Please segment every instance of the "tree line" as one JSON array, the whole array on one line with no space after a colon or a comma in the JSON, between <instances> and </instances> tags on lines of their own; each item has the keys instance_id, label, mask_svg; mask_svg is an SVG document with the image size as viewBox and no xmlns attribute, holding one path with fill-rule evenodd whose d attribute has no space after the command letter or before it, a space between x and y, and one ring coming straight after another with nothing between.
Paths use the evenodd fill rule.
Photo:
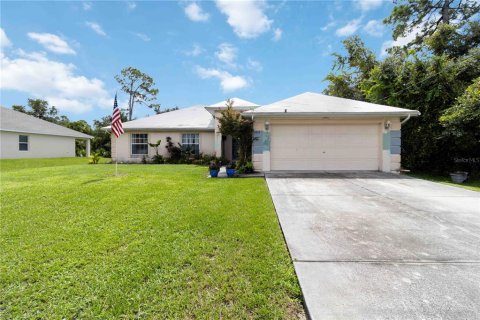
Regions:
<instances>
[{"instance_id":1,"label":"tree line","mask_svg":"<svg viewBox=\"0 0 480 320\"><path fill-rule=\"evenodd\" d=\"M415 171L441 174L458 170L468 171L479 176L480 170L480 2L472 0L455 1L451 0L397 0L390 16L383 21L392 26L394 40L416 32L416 37L406 45L389 49L383 59L379 59L364 43L359 36L348 37L343 43L346 54L334 54L335 61L331 71L326 78L328 85L324 94L421 111L421 116L413 118L402 126L402 167Z\"/></svg>"},{"instance_id":2,"label":"tree line","mask_svg":"<svg viewBox=\"0 0 480 320\"><path fill-rule=\"evenodd\" d=\"M28 99L27 106L19 105L13 105L12 109L16 111L31 115L40 119L54 123L93 136L91 143L91 150L99 153L105 157L110 157L111 144L110 143L110 133L101 128L111 125L111 115L107 115L99 119L93 120L93 126L90 126L85 120L71 121L67 116L59 114L58 109L54 106L49 106L49 102L41 99ZM115 78L129 98L127 107L121 110L122 122L133 120L133 113L135 104L144 105L152 109L157 114L178 110L180 108L176 107L162 109L160 104L155 102L158 93L158 89L154 88L155 83L152 77L133 67L127 67L122 70L120 74L115 76ZM76 156L85 156L86 152L86 142L81 140L76 140ZM113 107L113 98L112 100L112 109Z\"/></svg>"}]
</instances>

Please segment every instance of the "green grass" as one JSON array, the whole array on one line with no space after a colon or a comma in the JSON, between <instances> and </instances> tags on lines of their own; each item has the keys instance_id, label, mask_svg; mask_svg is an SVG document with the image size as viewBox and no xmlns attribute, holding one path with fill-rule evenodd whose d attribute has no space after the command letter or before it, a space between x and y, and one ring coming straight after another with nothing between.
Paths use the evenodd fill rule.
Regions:
<instances>
[{"instance_id":1,"label":"green grass","mask_svg":"<svg viewBox=\"0 0 480 320\"><path fill-rule=\"evenodd\" d=\"M66 166L88 164L91 158L82 158L78 157L76 158L68 157L70 158L60 158L38 159L26 159L4 160L0 160L0 170L3 172L14 170L15 171L20 169L31 168L53 167L58 166ZM101 159L99 163L106 163L110 161L110 159Z\"/></svg>"},{"instance_id":2,"label":"green grass","mask_svg":"<svg viewBox=\"0 0 480 320\"><path fill-rule=\"evenodd\" d=\"M206 167L182 165L118 165L121 176L113 177L113 165L86 165L85 159L51 160L1 160L0 313L1 319L73 319L153 319L199 319L294 318L303 317L301 293L264 180L259 178L243 179L207 179Z\"/></svg>"},{"instance_id":3,"label":"green grass","mask_svg":"<svg viewBox=\"0 0 480 320\"><path fill-rule=\"evenodd\" d=\"M480 180L476 179L476 180L469 179L463 183L461 184L456 183L452 182L450 177L431 175L432 174L418 173L409 173L408 175L413 177L427 180L444 184L458 187L480 192Z\"/></svg>"}]
</instances>

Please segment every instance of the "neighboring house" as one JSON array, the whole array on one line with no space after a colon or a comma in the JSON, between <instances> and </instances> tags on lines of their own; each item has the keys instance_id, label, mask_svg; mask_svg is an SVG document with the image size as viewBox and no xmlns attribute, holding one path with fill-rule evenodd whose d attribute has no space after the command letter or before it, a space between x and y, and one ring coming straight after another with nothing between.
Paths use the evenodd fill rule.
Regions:
<instances>
[{"instance_id":1,"label":"neighboring house","mask_svg":"<svg viewBox=\"0 0 480 320\"><path fill-rule=\"evenodd\" d=\"M272 104L261 106L234 97L234 108L242 112L242 116L252 118L254 122L254 138L252 160L256 170L263 171L296 170L302 171L323 170L369 170L391 172L398 172L400 168L401 152L401 123L408 120L411 116L419 116L418 111L375 104L307 92ZM175 143L179 142L203 153L221 156L231 159L235 157L232 151L235 147L229 137L222 136L218 129L219 111L225 108L225 101L209 106L196 106L128 122L124 126L126 133L117 140L112 135L112 156L116 147L118 161L136 161L144 155L153 156L153 151L147 144L162 139L162 145L160 149L166 155L164 145L165 137L170 136Z\"/></svg>"},{"instance_id":2,"label":"neighboring house","mask_svg":"<svg viewBox=\"0 0 480 320\"><path fill-rule=\"evenodd\" d=\"M6 108L0 106L0 159L31 158L75 157L75 140L78 139L86 140L87 157L90 152L90 142L91 136L29 115Z\"/></svg>"}]
</instances>

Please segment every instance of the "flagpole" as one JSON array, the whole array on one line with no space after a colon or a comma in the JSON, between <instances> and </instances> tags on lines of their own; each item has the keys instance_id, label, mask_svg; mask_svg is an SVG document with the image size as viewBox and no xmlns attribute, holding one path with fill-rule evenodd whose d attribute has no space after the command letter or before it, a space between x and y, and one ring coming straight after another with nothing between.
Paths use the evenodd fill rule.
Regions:
<instances>
[{"instance_id":1,"label":"flagpole","mask_svg":"<svg viewBox=\"0 0 480 320\"><path fill-rule=\"evenodd\" d=\"M118 163L117 156L118 142L118 138L116 138L115 149L115 176L118 176Z\"/></svg>"}]
</instances>

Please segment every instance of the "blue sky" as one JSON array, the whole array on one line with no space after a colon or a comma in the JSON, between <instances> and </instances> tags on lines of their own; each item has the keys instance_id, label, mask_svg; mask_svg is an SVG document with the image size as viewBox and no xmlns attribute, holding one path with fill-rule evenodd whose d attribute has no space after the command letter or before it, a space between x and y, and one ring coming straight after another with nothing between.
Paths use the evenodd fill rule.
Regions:
<instances>
[{"instance_id":1,"label":"blue sky","mask_svg":"<svg viewBox=\"0 0 480 320\"><path fill-rule=\"evenodd\" d=\"M165 108L214 103L230 97L238 97L261 104L269 103L307 91L321 92L326 86L324 78L331 68L333 52L341 52L341 41L350 35L357 34L381 57L382 48L391 44L391 29L380 24L393 8L393 3L376 0L340 1L278 1L274 2L230 1L221 0L213 2L172 1L164 2L94 2L1 2L0 42L1 46L1 106L11 107L14 103L25 105L29 97L45 99L73 120L84 119L89 121L111 113L114 93L120 88L113 77L124 67L133 66L152 76L159 90L158 101ZM134 115L139 118L154 113L147 108L137 105ZM120 105L125 106L126 96L119 91Z\"/></svg>"}]
</instances>

